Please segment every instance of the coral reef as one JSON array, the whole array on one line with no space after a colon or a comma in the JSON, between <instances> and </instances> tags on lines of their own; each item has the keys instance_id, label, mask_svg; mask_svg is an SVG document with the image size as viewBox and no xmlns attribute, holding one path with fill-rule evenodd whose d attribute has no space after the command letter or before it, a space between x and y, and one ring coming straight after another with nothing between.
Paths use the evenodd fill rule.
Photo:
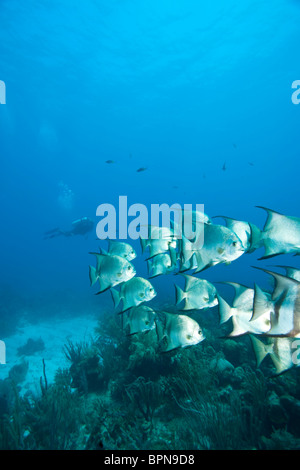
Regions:
<instances>
[{"instance_id":1,"label":"coral reef","mask_svg":"<svg viewBox=\"0 0 300 470\"><path fill-rule=\"evenodd\" d=\"M28 338L27 343L22 346L18 348L18 352L16 353L20 356L22 355L29 356L34 354L37 352L43 351L45 349L45 345L43 340L41 339L43 338L36 339Z\"/></svg>"},{"instance_id":2,"label":"coral reef","mask_svg":"<svg viewBox=\"0 0 300 470\"><path fill-rule=\"evenodd\" d=\"M64 351L69 363L69 368L58 369L53 384L47 380L47 362L43 360L40 393L19 394L29 364L24 362L13 368L9 378L0 381L0 449L99 449L122 450L126 449L165 450L228 449L297 449L300 444L300 379L297 369L289 370L286 374L274 377L271 372L271 365L266 361L260 369L256 369L249 342L243 338L227 339L216 335L194 347L175 350L162 354L158 350L154 331L127 336L123 333L120 318L108 314L103 316L95 331L95 336L88 341L78 343L66 342Z\"/></svg>"}]
</instances>

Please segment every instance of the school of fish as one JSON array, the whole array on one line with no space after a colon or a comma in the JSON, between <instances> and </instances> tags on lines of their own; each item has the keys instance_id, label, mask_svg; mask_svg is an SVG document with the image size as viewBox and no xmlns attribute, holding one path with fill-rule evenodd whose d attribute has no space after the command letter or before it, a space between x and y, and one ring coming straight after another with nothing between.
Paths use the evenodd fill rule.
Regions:
<instances>
[{"instance_id":1,"label":"school of fish","mask_svg":"<svg viewBox=\"0 0 300 470\"><path fill-rule=\"evenodd\" d=\"M266 259L282 254L300 255L300 218L280 214L272 210L260 207L266 211L267 219L262 230L252 223L221 216L213 217L224 219L225 225L217 225L204 213L192 211L193 229L194 237L190 239L180 232L180 238L175 221L170 228L148 226L148 238L140 238L142 253L148 252L150 256L146 259L149 275L148 279L136 276L136 269L131 262L138 256L130 244L110 239L107 251L101 249L99 253L90 253L96 256L96 266L89 266L90 285L100 284L98 294L110 289L115 308L122 304L121 311L124 333L129 335L156 330L157 345L160 352L165 352L198 344L205 339L202 329L196 321L187 315L185 311L209 309L218 305L220 325L232 320L232 328L229 338L249 334L255 355L258 367L268 354L275 366L275 374L279 374L293 367L300 365L300 359L295 352L295 339L300 338L300 269L287 266L273 266L284 271L279 273L257 267L273 280L273 289L269 292L262 290L255 282L254 289L234 282L223 283L234 287L235 295L231 306L222 298L213 283L194 275L220 263L228 264L246 253L251 253L260 248L264 248L264 254L259 260ZM180 274L186 280L184 289L175 284L175 303L180 313L174 313L155 310L145 304L158 295L149 279L157 276L171 274Z\"/></svg>"}]
</instances>

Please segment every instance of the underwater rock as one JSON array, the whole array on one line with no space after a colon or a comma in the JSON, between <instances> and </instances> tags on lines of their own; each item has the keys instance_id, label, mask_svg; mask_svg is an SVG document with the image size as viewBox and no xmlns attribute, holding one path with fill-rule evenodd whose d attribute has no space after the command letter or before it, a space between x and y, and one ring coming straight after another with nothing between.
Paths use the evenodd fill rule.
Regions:
<instances>
[{"instance_id":1,"label":"underwater rock","mask_svg":"<svg viewBox=\"0 0 300 470\"><path fill-rule=\"evenodd\" d=\"M290 450L298 450L300 447L300 440L296 438L290 433L285 429L276 429L271 435L271 439L264 436L261 437L261 441L264 449L269 450L285 450L283 451Z\"/></svg>"},{"instance_id":2,"label":"underwater rock","mask_svg":"<svg viewBox=\"0 0 300 470\"><path fill-rule=\"evenodd\" d=\"M235 368L232 375L231 380L232 385L233 385L238 388L239 387L240 387L245 377L245 373L244 369L240 366Z\"/></svg>"},{"instance_id":3,"label":"underwater rock","mask_svg":"<svg viewBox=\"0 0 300 470\"><path fill-rule=\"evenodd\" d=\"M214 369L217 373L222 375L225 372L232 371L234 370L234 366L227 360L224 358L221 357L217 358L213 358L211 362L210 363L210 369Z\"/></svg>"},{"instance_id":4,"label":"underwater rock","mask_svg":"<svg viewBox=\"0 0 300 470\"><path fill-rule=\"evenodd\" d=\"M280 397L280 403L284 408L287 412L295 417L300 418L300 401L295 398L288 395L283 395L285 396Z\"/></svg>"},{"instance_id":5,"label":"underwater rock","mask_svg":"<svg viewBox=\"0 0 300 470\"><path fill-rule=\"evenodd\" d=\"M237 365L241 362L240 359L241 346L238 342L231 339L227 339L224 343L223 347L223 351L227 359L232 363Z\"/></svg>"},{"instance_id":6,"label":"underwater rock","mask_svg":"<svg viewBox=\"0 0 300 470\"><path fill-rule=\"evenodd\" d=\"M9 378L16 384L17 384L24 381L26 377L28 371L28 367L29 365L28 361L23 361L23 362L12 367L10 371L9 372Z\"/></svg>"},{"instance_id":7,"label":"underwater rock","mask_svg":"<svg viewBox=\"0 0 300 470\"><path fill-rule=\"evenodd\" d=\"M18 352L16 353L20 356L21 355L29 356L34 354L45 349L45 345L43 340L40 338L36 340L30 338L26 341L28 342L22 346L18 348Z\"/></svg>"},{"instance_id":8,"label":"underwater rock","mask_svg":"<svg viewBox=\"0 0 300 470\"><path fill-rule=\"evenodd\" d=\"M282 405L281 406L280 400L276 393L274 392L273 392L269 395L268 400L268 416L271 422L274 426L281 427L285 426L288 422L289 421L289 417L286 411Z\"/></svg>"}]
</instances>

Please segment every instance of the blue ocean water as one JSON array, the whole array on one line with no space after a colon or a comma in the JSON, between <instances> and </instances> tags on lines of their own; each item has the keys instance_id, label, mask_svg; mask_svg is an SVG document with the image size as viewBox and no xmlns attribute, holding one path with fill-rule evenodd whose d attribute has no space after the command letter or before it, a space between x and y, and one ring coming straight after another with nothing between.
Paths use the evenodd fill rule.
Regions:
<instances>
[{"instance_id":1,"label":"blue ocean water","mask_svg":"<svg viewBox=\"0 0 300 470\"><path fill-rule=\"evenodd\" d=\"M2 0L0 4L0 78L6 85L6 104L0 105L1 170L0 175L1 239L1 287L4 292L33 303L38 325L40 308L50 319L53 310L78 311L78 304L100 311L112 307L109 291L98 297L90 287L88 267L94 260L89 253L107 245L105 241L97 241L95 229L86 237L60 237L44 240L43 233L56 227L69 230L74 220L86 216L97 222L96 209L103 202L118 206L119 196L127 196L129 204L202 204L209 217L221 215L251 222L263 229L267 214L255 206L265 206L286 215L299 216L299 141L300 107L292 102L292 83L300 78L300 2L295 0L235 0L207 2L192 0L137 1L55 0L48 2L40 0ZM245 255L228 265L219 265L205 271L205 278L211 281L233 281L253 287L255 282L268 287L268 277L250 266L269 267L271 260L257 261L263 254L263 249ZM173 275L153 279L158 301L175 303ZM138 241L131 241L139 256L134 262L139 275L147 277L146 263ZM298 260L291 255L282 255L274 264L299 266Z\"/></svg>"}]
</instances>

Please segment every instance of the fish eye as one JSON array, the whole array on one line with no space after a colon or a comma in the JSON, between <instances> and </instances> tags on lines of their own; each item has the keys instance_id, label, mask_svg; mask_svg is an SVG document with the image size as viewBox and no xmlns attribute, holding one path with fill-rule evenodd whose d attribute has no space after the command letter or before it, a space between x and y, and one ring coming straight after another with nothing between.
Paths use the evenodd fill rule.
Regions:
<instances>
[{"instance_id":1,"label":"fish eye","mask_svg":"<svg viewBox=\"0 0 300 470\"><path fill-rule=\"evenodd\" d=\"M152 288L150 288L150 292L153 292L154 289Z\"/></svg>"},{"instance_id":2,"label":"fish eye","mask_svg":"<svg viewBox=\"0 0 300 470\"><path fill-rule=\"evenodd\" d=\"M147 320L145 321L145 325L149 325L150 322Z\"/></svg>"},{"instance_id":3,"label":"fish eye","mask_svg":"<svg viewBox=\"0 0 300 470\"><path fill-rule=\"evenodd\" d=\"M234 246L238 245L237 244L237 241L233 241L232 244Z\"/></svg>"},{"instance_id":4,"label":"fish eye","mask_svg":"<svg viewBox=\"0 0 300 470\"><path fill-rule=\"evenodd\" d=\"M132 269L131 266L127 266L129 267L126 269L131 270Z\"/></svg>"},{"instance_id":5,"label":"fish eye","mask_svg":"<svg viewBox=\"0 0 300 470\"><path fill-rule=\"evenodd\" d=\"M200 334L202 333L200 329L198 331L198 335L202 335Z\"/></svg>"}]
</instances>

